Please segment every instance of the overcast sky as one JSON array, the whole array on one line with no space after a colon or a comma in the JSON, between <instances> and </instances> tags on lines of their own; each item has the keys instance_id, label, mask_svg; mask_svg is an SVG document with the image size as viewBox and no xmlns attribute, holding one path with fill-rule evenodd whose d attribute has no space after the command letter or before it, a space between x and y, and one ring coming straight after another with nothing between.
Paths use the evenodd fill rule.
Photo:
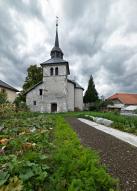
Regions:
<instances>
[{"instance_id":1,"label":"overcast sky","mask_svg":"<svg viewBox=\"0 0 137 191\"><path fill-rule=\"evenodd\" d=\"M71 78L77 80L86 90L90 74L92 74L95 82L96 88L100 96L102 95L107 96L117 92L130 92L137 93L137 0L54 0L0 0L0 79L10 84L16 88L20 89L22 86L27 73L26 71L30 64L38 64L50 58L50 51L54 45L55 31L55 23L56 15L59 16L59 36L60 46L64 53L64 59L69 61L70 66Z\"/></svg>"}]
</instances>

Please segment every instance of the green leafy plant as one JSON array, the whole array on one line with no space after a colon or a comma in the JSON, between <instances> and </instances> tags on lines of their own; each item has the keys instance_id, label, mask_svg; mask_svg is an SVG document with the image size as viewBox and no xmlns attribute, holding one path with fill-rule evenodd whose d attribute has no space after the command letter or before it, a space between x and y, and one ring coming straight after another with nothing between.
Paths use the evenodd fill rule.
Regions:
<instances>
[{"instance_id":1,"label":"green leafy plant","mask_svg":"<svg viewBox=\"0 0 137 191\"><path fill-rule=\"evenodd\" d=\"M95 190L101 191L116 190L116 188L117 180L114 179L108 175L105 168L101 166L98 155L95 152L88 149L81 145L76 135L72 129L68 126L62 117L57 117L56 121L57 125L55 132L56 137L55 142L56 148L53 156L54 158L53 163L54 169L53 167L53 172L50 178L50 182L49 187L47 190L62 191L67 191L65 190L72 191L97 191Z\"/></svg>"},{"instance_id":2,"label":"green leafy plant","mask_svg":"<svg viewBox=\"0 0 137 191\"><path fill-rule=\"evenodd\" d=\"M0 90L0 104L4 104L8 102L7 98L7 94L6 91L2 92Z\"/></svg>"},{"instance_id":3,"label":"green leafy plant","mask_svg":"<svg viewBox=\"0 0 137 191\"><path fill-rule=\"evenodd\" d=\"M16 176L20 182L21 180L23 187L23 191L36 190L40 190L38 189L45 190L45 183L48 178L50 169L50 163L49 165L50 157L50 150L53 150L52 138L53 130L52 130L55 126L54 119L48 116L39 116L35 117L23 119L19 118L20 119L10 119L4 121L4 128L1 133L0 138L0 149L4 148L3 153L1 153L0 162L0 174L3 176L0 176L0 185L2 190L7 189L11 188L11 178ZM9 184L8 188L6 186ZM19 190L18 188L14 190Z\"/></svg>"},{"instance_id":4,"label":"green leafy plant","mask_svg":"<svg viewBox=\"0 0 137 191\"><path fill-rule=\"evenodd\" d=\"M117 181L115 180L107 173L105 168L101 166L98 155L93 151L82 146L76 134L67 124L62 116L56 115L49 115L29 112L25 113L18 113L13 117L15 118L3 119L4 127L1 131L0 138L0 191L52 191L50 190L59 191L87 191L96 190L101 191L116 190Z\"/></svg>"}]
</instances>

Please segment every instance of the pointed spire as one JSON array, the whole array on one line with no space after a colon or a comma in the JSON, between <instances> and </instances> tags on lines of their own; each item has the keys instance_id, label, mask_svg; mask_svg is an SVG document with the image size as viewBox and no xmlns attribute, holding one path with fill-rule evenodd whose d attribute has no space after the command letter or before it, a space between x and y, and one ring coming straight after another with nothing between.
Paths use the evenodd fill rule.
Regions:
<instances>
[{"instance_id":1,"label":"pointed spire","mask_svg":"<svg viewBox=\"0 0 137 191\"><path fill-rule=\"evenodd\" d=\"M51 54L51 58L59 58L63 59L63 53L59 46L58 30L58 17L56 17L56 33L55 40L55 44L51 51L50 56Z\"/></svg>"},{"instance_id":2,"label":"pointed spire","mask_svg":"<svg viewBox=\"0 0 137 191\"><path fill-rule=\"evenodd\" d=\"M55 43L55 47L59 47L58 32L58 17L56 15L56 32Z\"/></svg>"}]
</instances>

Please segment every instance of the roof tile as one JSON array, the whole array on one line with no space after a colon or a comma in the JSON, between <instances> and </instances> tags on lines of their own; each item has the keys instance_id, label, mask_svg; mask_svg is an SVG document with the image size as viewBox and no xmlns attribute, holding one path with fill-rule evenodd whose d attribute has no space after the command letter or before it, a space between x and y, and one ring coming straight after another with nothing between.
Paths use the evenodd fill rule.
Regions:
<instances>
[{"instance_id":1,"label":"roof tile","mask_svg":"<svg viewBox=\"0 0 137 191\"><path fill-rule=\"evenodd\" d=\"M121 101L123 104L132 105L137 105L137 94L125 93L117 93L113 95L108 98L109 100L113 100L117 99Z\"/></svg>"}]
</instances>

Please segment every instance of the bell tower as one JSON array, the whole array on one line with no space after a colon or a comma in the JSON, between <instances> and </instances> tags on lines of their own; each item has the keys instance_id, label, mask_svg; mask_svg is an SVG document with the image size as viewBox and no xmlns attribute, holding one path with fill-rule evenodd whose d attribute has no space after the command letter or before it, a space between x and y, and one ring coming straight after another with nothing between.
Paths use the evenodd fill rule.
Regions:
<instances>
[{"instance_id":1,"label":"bell tower","mask_svg":"<svg viewBox=\"0 0 137 191\"><path fill-rule=\"evenodd\" d=\"M44 105L47 105L47 112L55 111L56 110L57 112L64 111L68 111L67 100L67 77L70 73L69 68L69 63L63 59L63 55L64 55L60 47L59 46L58 27L58 18L57 16L56 23L56 30L54 47L52 49L50 53L51 58L48 60L42 63L41 64L41 65L43 69L43 81L44 89L46 89L45 94L45 99L43 94Z\"/></svg>"}]
</instances>

